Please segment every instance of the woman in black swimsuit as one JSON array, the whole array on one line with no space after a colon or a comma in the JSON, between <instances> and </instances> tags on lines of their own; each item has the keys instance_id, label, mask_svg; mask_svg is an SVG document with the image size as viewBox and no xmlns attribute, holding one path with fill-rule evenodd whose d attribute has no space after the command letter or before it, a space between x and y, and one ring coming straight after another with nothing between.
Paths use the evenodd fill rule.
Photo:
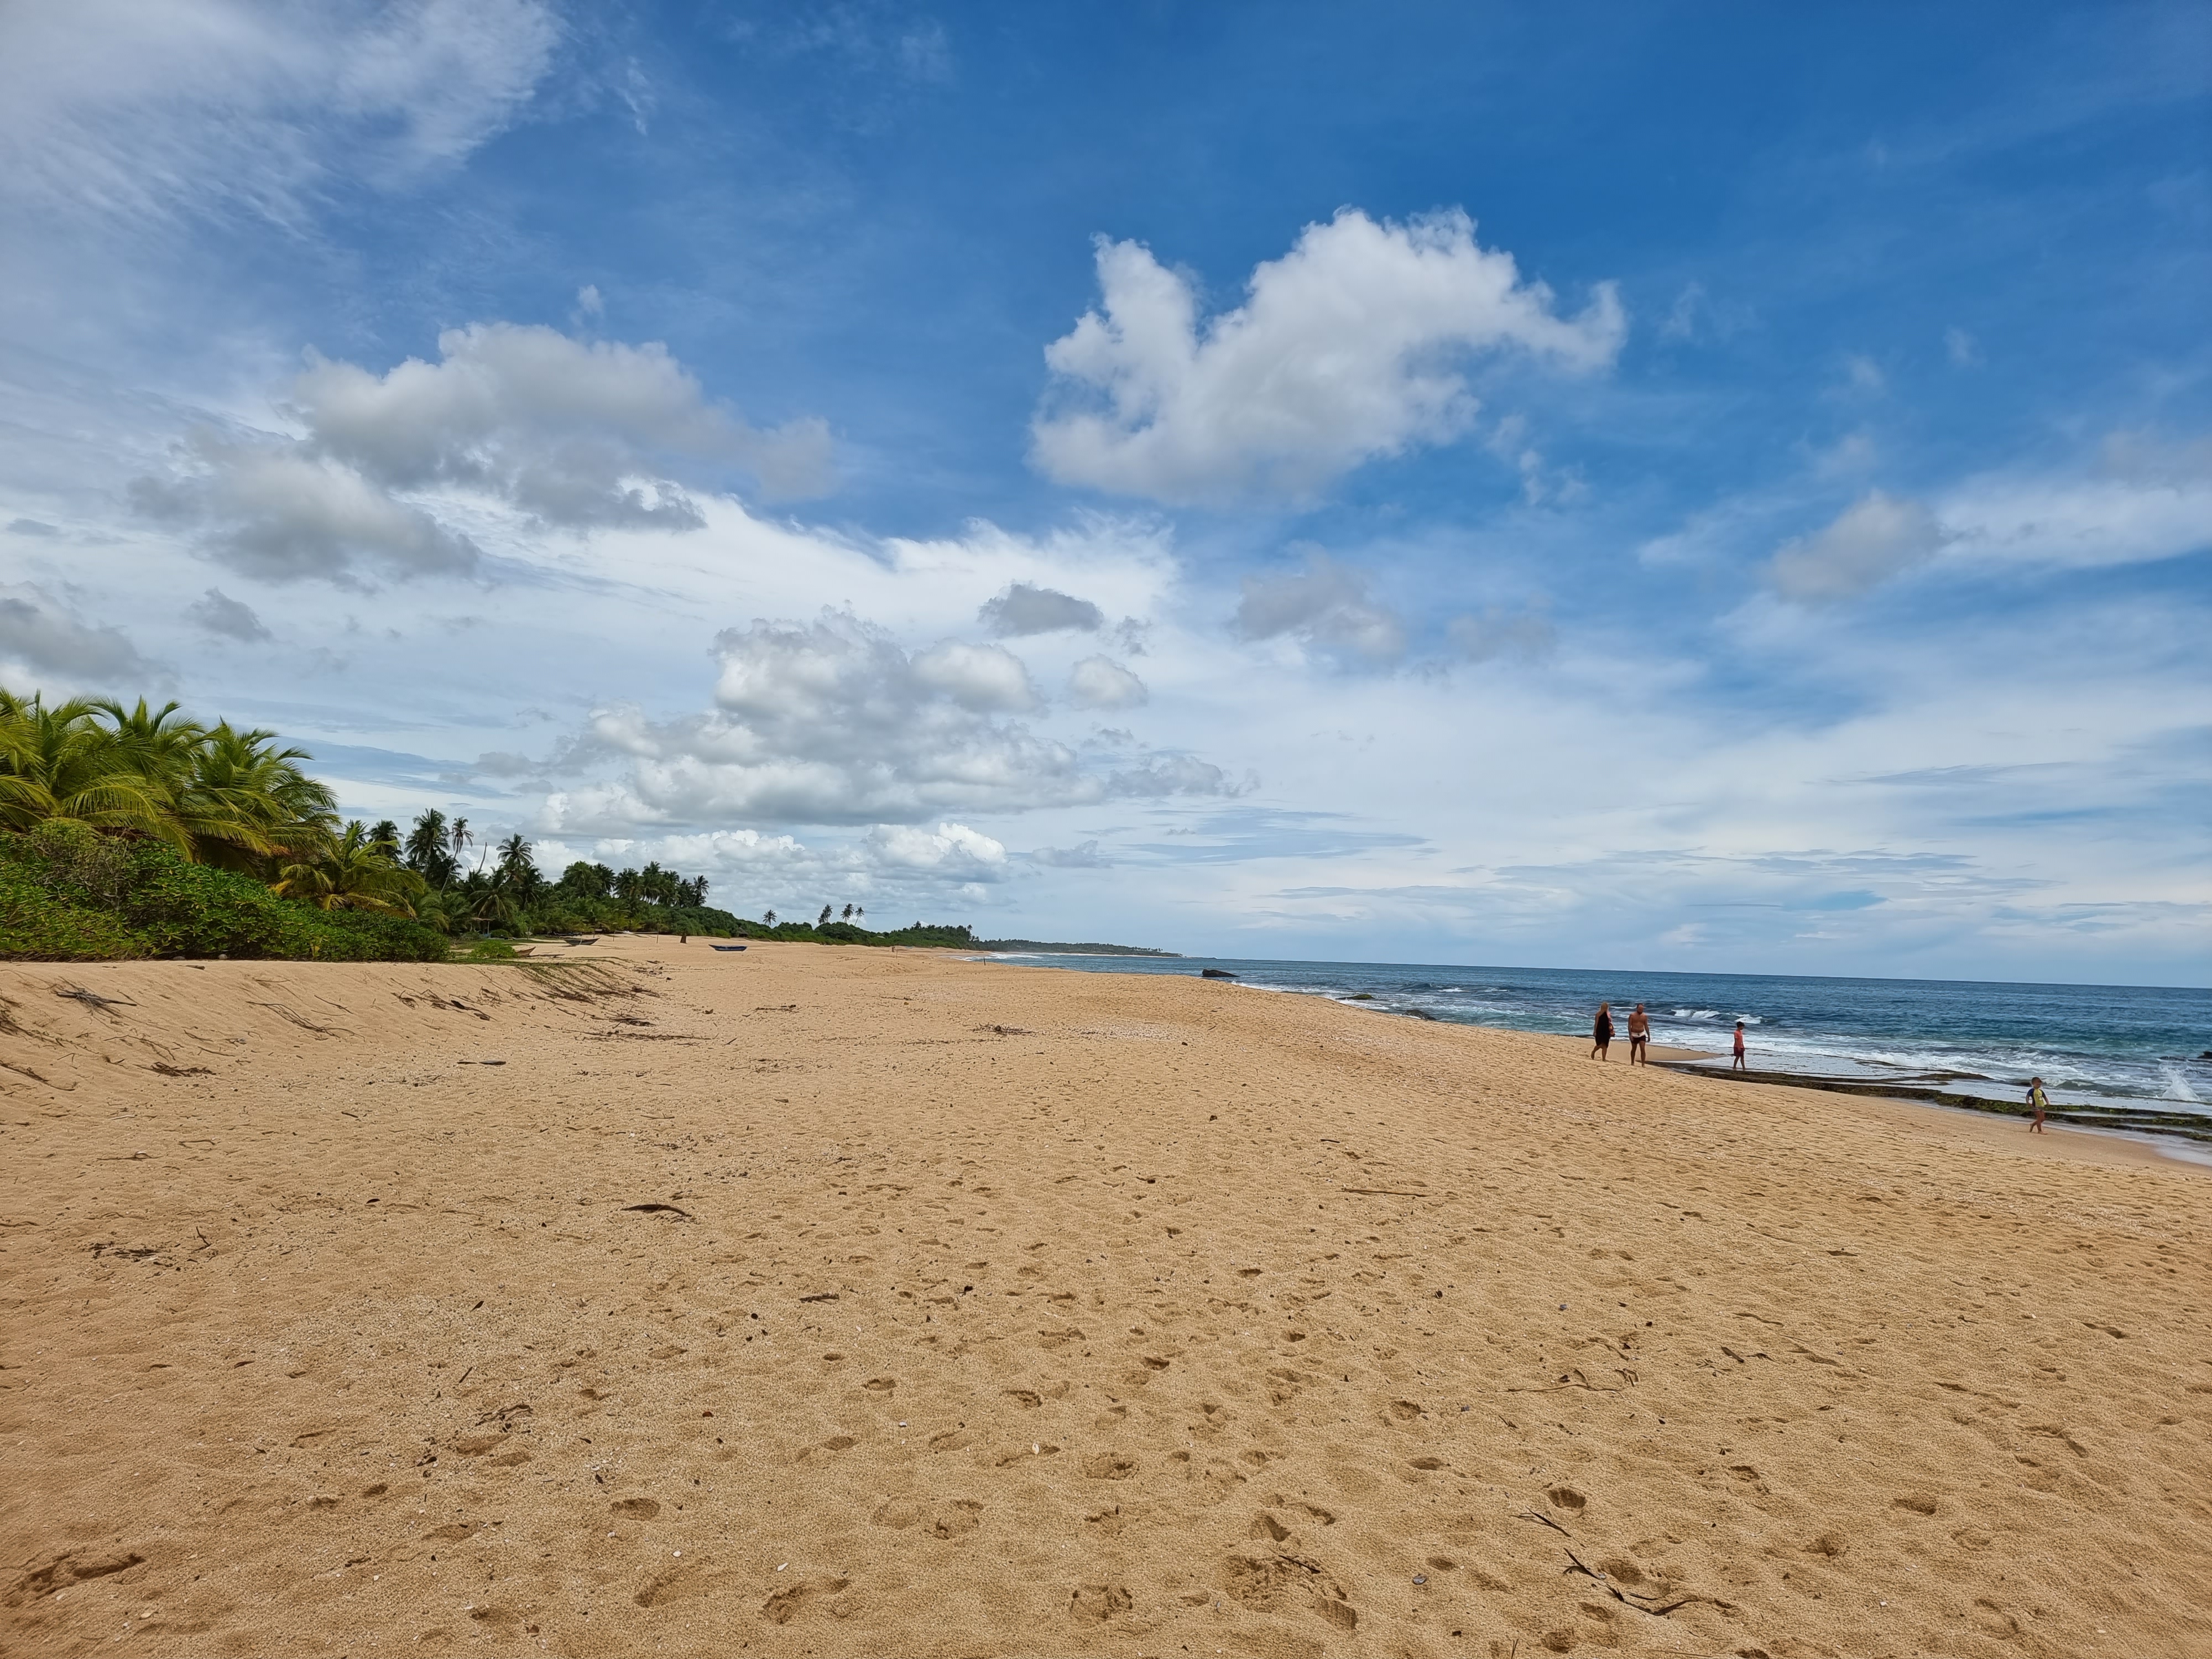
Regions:
<instances>
[{"instance_id":1,"label":"woman in black swimsuit","mask_svg":"<svg viewBox=\"0 0 2212 1659\"><path fill-rule=\"evenodd\" d=\"M1591 1057L1603 1060L1609 1058L1607 1052L1613 1033L1613 1026L1609 1010L1609 1002L1601 1002L1596 1014L1594 1024L1594 1045Z\"/></svg>"}]
</instances>

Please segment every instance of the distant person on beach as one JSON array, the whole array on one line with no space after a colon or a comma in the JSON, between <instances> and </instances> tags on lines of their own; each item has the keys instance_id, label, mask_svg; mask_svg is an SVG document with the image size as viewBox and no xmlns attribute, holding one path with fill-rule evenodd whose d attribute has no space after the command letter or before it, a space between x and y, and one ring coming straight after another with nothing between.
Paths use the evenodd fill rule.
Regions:
<instances>
[{"instance_id":1,"label":"distant person on beach","mask_svg":"<svg viewBox=\"0 0 2212 1659\"><path fill-rule=\"evenodd\" d=\"M1631 1063L1648 1065L1648 1047L1650 1041L1650 1025L1644 1005L1638 1002L1628 1019L1627 1027L1631 1049Z\"/></svg>"},{"instance_id":2,"label":"distant person on beach","mask_svg":"<svg viewBox=\"0 0 2212 1659\"><path fill-rule=\"evenodd\" d=\"M2042 1079L2039 1077L2031 1078L2026 1097L2027 1103L2033 1109L2033 1116L2029 1133L2046 1133L2045 1127L2045 1115L2048 1104Z\"/></svg>"},{"instance_id":3,"label":"distant person on beach","mask_svg":"<svg viewBox=\"0 0 2212 1659\"><path fill-rule=\"evenodd\" d=\"M1596 1014L1593 1028L1594 1043L1591 1057L1602 1060L1609 1059L1608 1049L1613 1033L1613 1026L1609 1010L1609 1002L1601 1002Z\"/></svg>"},{"instance_id":4,"label":"distant person on beach","mask_svg":"<svg viewBox=\"0 0 2212 1659\"><path fill-rule=\"evenodd\" d=\"M1742 1070L1747 1072L1746 1048L1746 1034L1744 1022L1740 1019L1735 1024L1733 1036L1733 1053L1731 1071Z\"/></svg>"}]
</instances>

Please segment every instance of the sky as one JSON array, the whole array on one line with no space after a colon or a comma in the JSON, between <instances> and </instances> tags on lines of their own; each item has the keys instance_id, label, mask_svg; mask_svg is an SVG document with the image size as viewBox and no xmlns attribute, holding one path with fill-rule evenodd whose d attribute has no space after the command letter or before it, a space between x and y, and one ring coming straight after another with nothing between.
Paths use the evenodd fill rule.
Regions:
<instances>
[{"instance_id":1,"label":"sky","mask_svg":"<svg viewBox=\"0 0 2212 1659\"><path fill-rule=\"evenodd\" d=\"M1232 957L2197 985L2212 983L2212 9L2202 4L1171 3L988 5L14 0L0 32L0 685L160 700L282 732L364 819L462 813L484 841L520 830L545 866L660 859L744 915L862 904L871 922L968 921L983 936L1108 940Z\"/></svg>"}]
</instances>

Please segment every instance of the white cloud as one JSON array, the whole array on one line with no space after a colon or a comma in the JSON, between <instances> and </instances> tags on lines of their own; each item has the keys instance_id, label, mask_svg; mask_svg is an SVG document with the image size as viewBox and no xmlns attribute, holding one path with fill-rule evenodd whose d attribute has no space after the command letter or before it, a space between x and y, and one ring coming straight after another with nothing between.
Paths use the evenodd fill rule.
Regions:
<instances>
[{"instance_id":1,"label":"white cloud","mask_svg":"<svg viewBox=\"0 0 2212 1659\"><path fill-rule=\"evenodd\" d=\"M1365 574L1333 561L1320 549L1308 549L1303 572L1272 577L1247 577L1243 583L1243 597L1234 619L1235 630L1246 640L1258 641L1290 635L1330 653L1373 665L1392 662L1404 655L1406 639L1403 622L1370 598Z\"/></svg>"},{"instance_id":2,"label":"white cloud","mask_svg":"<svg viewBox=\"0 0 2212 1659\"><path fill-rule=\"evenodd\" d=\"M1024 663L1004 647L947 642L915 655L911 661L915 682L972 713L1019 712L1035 708L1036 699Z\"/></svg>"},{"instance_id":3,"label":"white cloud","mask_svg":"<svg viewBox=\"0 0 2212 1659\"><path fill-rule=\"evenodd\" d=\"M0 682L17 690L49 688L70 690L121 692L155 672L121 629L86 623L46 591L30 584L0 584Z\"/></svg>"},{"instance_id":4,"label":"white cloud","mask_svg":"<svg viewBox=\"0 0 2212 1659\"><path fill-rule=\"evenodd\" d=\"M1944 544L1944 532L1933 514L1919 503L1893 497L1872 490L1814 536L1793 539L1777 550L1768 564L1768 580L1782 597L1807 605L1831 603L1858 596L1894 575L1933 558Z\"/></svg>"},{"instance_id":5,"label":"white cloud","mask_svg":"<svg viewBox=\"0 0 2212 1659\"><path fill-rule=\"evenodd\" d=\"M1556 645L1556 630L1548 617L1533 611L1515 615L1492 607L1478 615L1464 615L1453 619L1446 630L1455 649L1469 662L1481 663L1508 656L1532 659L1547 654Z\"/></svg>"},{"instance_id":6,"label":"white cloud","mask_svg":"<svg viewBox=\"0 0 2212 1659\"><path fill-rule=\"evenodd\" d=\"M1070 672L1068 688L1071 701L1080 708L1114 708L1139 706L1148 701L1148 691L1142 680L1127 667L1100 653L1079 661Z\"/></svg>"},{"instance_id":7,"label":"white cloud","mask_svg":"<svg viewBox=\"0 0 2212 1659\"><path fill-rule=\"evenodd\" d=\"M963 881L999 881L1009 872L1006 849L1001 842L958 823L939 823L933 831L907 825L878 825L871 830L863 844L872 863L879 868L928 874Z\"/></svg>"},{"instance_id":8,"label":"white cloud","mask_svg":"<svg viewBox=\"0 0 2212 1659\"><path fill-rule=\"evenodd\" d=\"M405 577L469 572L477 565L481 551L467 536L448 530L423 508L399 501L348 467L295 444L236 439L203 428L179 446L179 469L167 478L140 478L131 486L131 499L141 512L161 521L195 528L211 556L241 573L270 582L318 578L356 584L366 576Z\"/></svg>"},{"instance_id":9,"label":"white cloud","mask_svg":"<svg viewBox=\"0 0 2212 1659\"><path fill-rule=\"evenodd\" d=\"M2164 445L2132 434L2120 434L2107 441L2100 458L2101 476L2053 479L2000 475L1975 479L1946 495L1939 507L1946 527L1956 539L1951 551L1961 559L2091 568L2160 560L2212 548L2212 439Z\"/></svg>"},{"instance_id":10,"label":"white cloud","mask_svg":"<svg viewBox=\"0 0 2212 1659\"><path fill-rule=\"evenodd\" d=\"M1095 604L1060 592L1018 581L985 604L979 612L979 619L1000 636L1024 636L1060 630L1097 631L1103 626L1103 614Z\"/></svg>"},{"instance_id":11,"label":"white cloud","mask_svg":"<svg viewBox=\"0 0 2212 1659\"><path fill-rule=\"evenodd\" d=\"M735 466L755 475L772 498L820 495L829 485L830 437L821 421L804 419L773 431L756 431L706 398L698 381L662 345L578 341L545 326L490 322L441 333L438 364L410 358L380 377L356 365L316 358L291 386L289 403L307 426L310 445L390 489L456 485L506 499L547 524L696 527L699 515L669 480L689 461Z\"/></svg>"},{"instance_id":12,"label":"white cloud","mask_svg":"<svg viewBox=\"0 0 2212 1659\"><path fill-rule=\"evenodd\" d=\"M817 493L829 478L830 436L819 420L800 420L772 431L756 430L706 398L697 380L660 345L578 341L545 326L491 323L445 331L436 364L410 358L383 374L316 356L287 388L283 411L300 426L298 436L196 430L179 447L171 476L137 481L133 499L149 514L204 529L211 553L239 568L273 580L467 571L478 562L476 544L438 517L436 495L459 492L522 514L536 526L696 530L706 520L678 478L714 481L721 468L750 471L769 495Z\"/></svg>"},{"instance_id":13,"label":"white cloud","mask_svg":"<svg viewBox=\"0 0 2212 1659\"><path fill-rule=\"evenodd\" d=\"M1954 325L1947 328L1944 336L1947 355L1953 366L1961 368L1978 366L1982 360L1979 346L1974 337L1963 329Z\"/></svg>"},{"instance_id":14,"label":"white cloud","mask_svg":"<svg viewBox=\"0 0 2212 1659\"><path fill-rule=\"evenodd\" d=\"M187 616L209 635L246 643L265 642L274 637L252 607L223 593L219 588L210 587L200 599L187 606Z\"/></svg>"},{"instance_id":15,"label":"white cloud","mask_svg":"<svg viewBox=\"0 0 2212 1659\"><path fill-rule=\"evenodd\" d=\"M1111 861L1100 853L1098 841L1093 838L1085 840L1073 848L1060 848L1048 847L1039 848L1029 855L1034 862L1053 868L1090 869L1111 867Z\"/></svg>"},{"instance_id":16,"label":"white cloud","mask_svg":"<svg viewBox=\"0 0 2212 1659\"><path fill-rule=\"evenodd\" d=\"M806 624L761 622L718 635L714 709L693 718L657 724L630 706L605 707L592 714L587 735L560 759L574 770L611 758L629 763L621 779L580 786L548 798L543 828L554 832L736 819L816 823L915 823L948 811L1015 811L1105 800L1234 793L1218 768L1186 756L1154 754L1103 770L1066 745L998 716L1029 705L1024 667L1002 647L950 645L909 656L888 633L843 612Z\"/></svg>"},{"instance_id":17,"label":"white cloud","mask_svg":"<svg viewBox=\"0 0 2212 1659\"><path fill-rule=\"evenodd\" d=\"M69 215L144 222L240 210L291 223L334 172L395 185L463 157L512 121L546 70L561 30L550 9L532 0L421 0L386 5L351 0L303 8L241 0L15 0L0 10L0 194Z\"/></svg>"},{"instance_id":18,"label":"white cloud","mask_svg":"<svg viewBox=\"0 0 2212 1659\"><path fill-rule=\"evenodd\" d=\"M1249 495L1307 498L1364 459L1458 437L1478 410L1460 365L1469 353L1518 348L1567 369L1594 370L1612 362L1626 333L1625 318L1612 285L1601 284L1580 317L1559 317L1546 284L1522 282L1512 256L1478 246L1472 221L1456 210L1395 224L1347 209L1328 223L1308 226L1289 254L1255 270L1244 305L1202 324L1192 279L1164 268L1141 244L1100 240L1097 260L1103 303L1046 352L1060 386L1032 425L1034 464L1054 479L1180 504L1222 501Z\"/></svg>"}]
</instances>

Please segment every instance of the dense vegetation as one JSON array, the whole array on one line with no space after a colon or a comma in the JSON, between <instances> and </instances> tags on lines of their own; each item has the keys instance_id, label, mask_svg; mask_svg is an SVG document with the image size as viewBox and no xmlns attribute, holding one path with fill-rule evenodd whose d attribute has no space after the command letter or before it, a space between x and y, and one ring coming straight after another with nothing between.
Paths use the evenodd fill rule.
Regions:
<instances>
[{"instance_id":1,"label":"dense vegetation","mask_svg":"<svg viewBox=\"0 0 2212 1659\"><path fill-rule=\"evenodd\" d=\"M0 690L0 958L67 960L178 956L434 960L447 953L449 939L628 931L857 945L992 948L965 926L915 924L884 933L866 928L864 908L849 903L808 920L745 919L706 903L710 883L648 863L639 870L578 861L549 879L520 834L482 848L463 819L428 809L403 833L395 823L339 822L332 792L301 769L307 752L280 745L273 732L189 720L173 702L160 709L100 698L48 703Z\"/></svg>"},{"instance_id":2,"label":"dense vegetation","mask_svg":"<svg viewBox=\"0 0 2212 1659\"><path fill-rule=\"evenodd\" d=\"M390 912L320 908L284 896L252 876L191 861L167 842L143 835L102 835L79 823L56 820L24 833L0 833L0 958L59 961L217 956L336 960L444 960L450 942L418 921Z\"/></svg>"}]
</instances>

